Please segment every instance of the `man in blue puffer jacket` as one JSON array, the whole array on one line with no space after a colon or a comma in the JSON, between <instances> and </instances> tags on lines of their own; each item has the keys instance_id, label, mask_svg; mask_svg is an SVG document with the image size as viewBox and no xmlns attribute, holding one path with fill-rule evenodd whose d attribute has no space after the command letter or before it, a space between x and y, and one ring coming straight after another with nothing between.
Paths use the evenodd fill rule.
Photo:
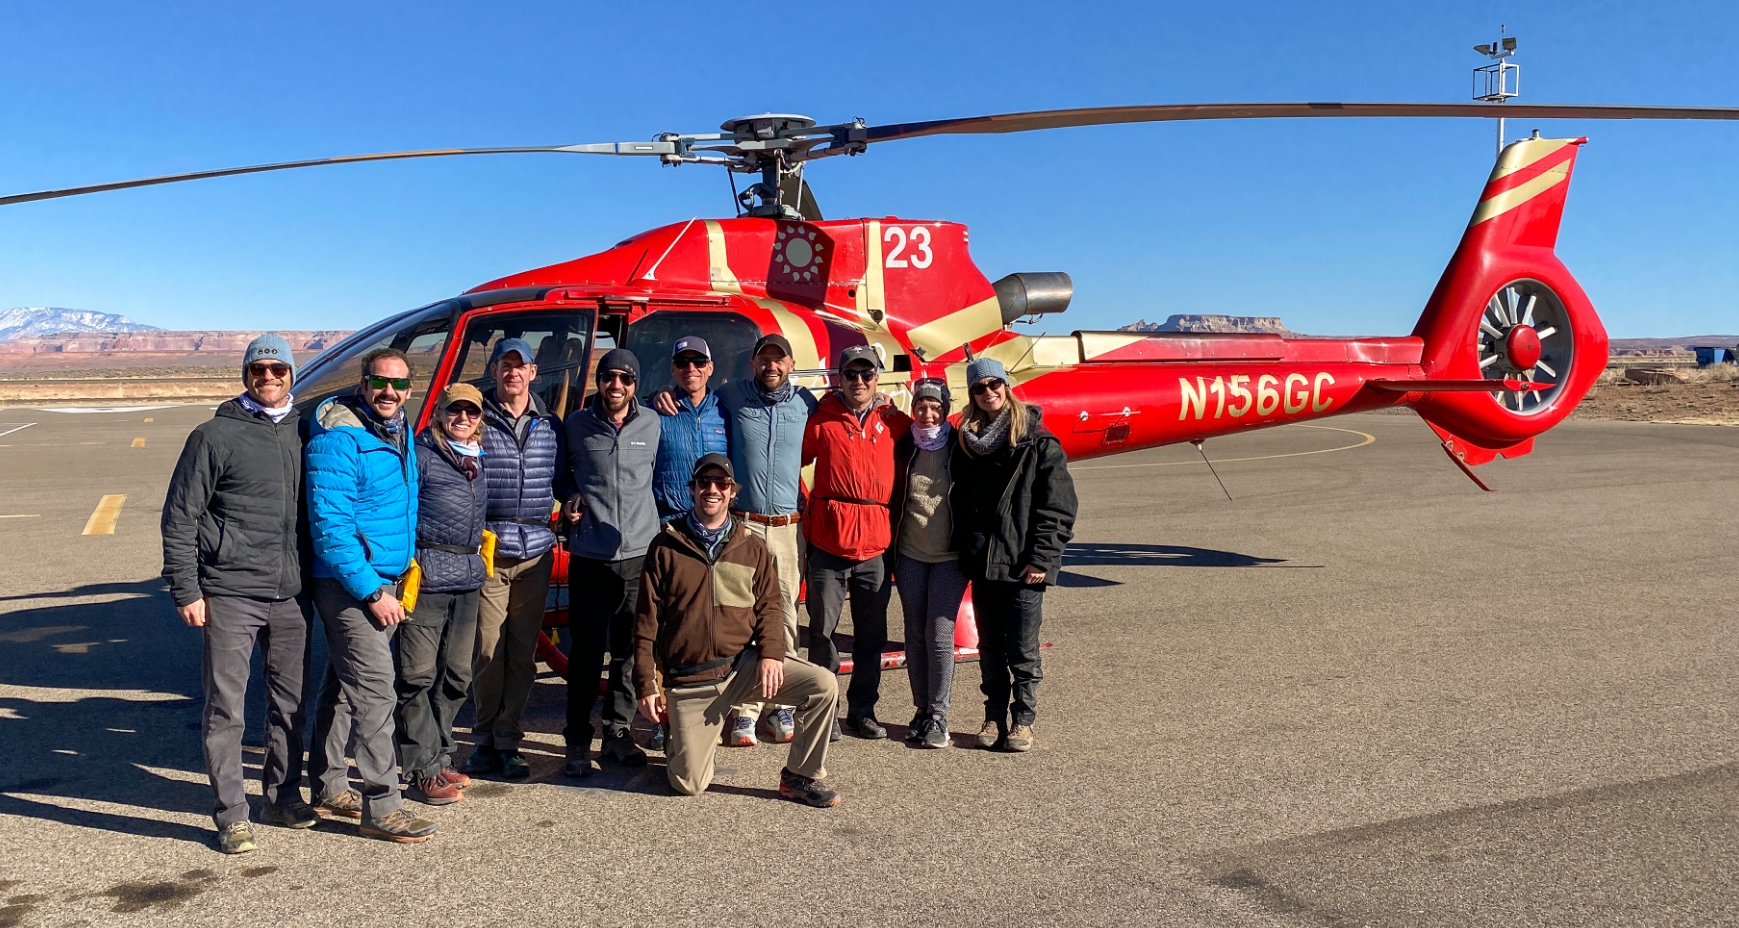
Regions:
<instances>
[{"instance_id":1,"label":"man in blue puffer jacket","mask_svg":"<svg viewBox=\"0 0 1739 928\"><path fill-rule=\"evenodd\" d=\"M489 368L496 386L485 394L482 440L488 501L488 529L497 535L493 574L481 589L473 686L476 745L464 772L520 780L530 775L529 763L518 750L525 734L520 722L535 680L536 642L542 626L556 537L550 527L559 489L565 499L568 481L558 474L558 463L566 457L562 423L547 412L530 388L537 374L533 347L521 338L502 338L493 349Z\"/></svg>"},{"instance_id":2,"label":"man in blue puffer jacket","mask_svg":"<svg viewBox=\"0 0 1739 928\"><path fill-rule=\"evenodd\" d=\"M707 341L693 335L677 338L672 349L671 372L674 388L671 392L676 411L670 414L663 413L653 485L660 521L667 522L683 515L693 507L690 485L695 464L704 454L728 452L727 424L721 412L717 395L708 390L708 383L715 370Z\"/></svg>"},{"instance_id":3,"label":"man in blue puffer jacket","mask_svg":"<svg viewBox=\"0 0 1739 928\"><path fill-rule=\"evenodd\" d=\"M360 795L350 788L342 761L321 771L318 807L330 815L360 818L363 835L404 843L425 842L436 826L402 808L394 744L395 676L390 639L405 615L396 595L396 582L410 566L416 539L418 475L402 404L411 396L410 368L404 354L391 348L372 351L362 357L362 379L355 394L326 400L315 410L306 455L306 493L314 554L315 602L325 624L331 664L342 694L324 691L316 719L314 750L326 758L343 757L343 742L349 742L365 787Z\"/></svg>"}]
</instances>

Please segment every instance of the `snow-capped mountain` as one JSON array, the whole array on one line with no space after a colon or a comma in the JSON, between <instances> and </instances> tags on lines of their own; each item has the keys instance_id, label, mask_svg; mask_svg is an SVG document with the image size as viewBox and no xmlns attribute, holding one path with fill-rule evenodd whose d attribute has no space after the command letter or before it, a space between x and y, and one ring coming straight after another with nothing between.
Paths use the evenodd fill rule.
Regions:
<instances>
[{"instance_id":1,"label":"snow-capped mountain","mask_svg":"<svg viewBox=\"0 0 1739 928\"><path fill-rule=\"evenodd\" d=\"M23 307L0 311L0 342L7 342L26 337L66 333L161 331L158 327L137 323L121 315L73 309L48 307Z\"/></svg>"}]
</instances>

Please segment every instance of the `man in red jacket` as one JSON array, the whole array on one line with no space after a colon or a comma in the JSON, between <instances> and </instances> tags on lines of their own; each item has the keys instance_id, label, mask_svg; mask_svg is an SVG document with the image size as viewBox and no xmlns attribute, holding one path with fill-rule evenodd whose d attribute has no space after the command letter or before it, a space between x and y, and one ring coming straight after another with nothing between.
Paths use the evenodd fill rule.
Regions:
<instances>
[{"instance_id":1,"label":"man in red jacket","mask_svg":"<svg viewBox=\"0 0 1739 928\"><path fill-rule=\"evenodd\" d=\"M815 464L813 484L804 521L808 536L807 563L810 662L837 672L842 664L833 637L849 590L853 621L853 678L847 690L847 728L864 739L886 739L887 731L874 717L881 675L880 656L887 639L887 613L891 592L884 556L891 541L890 501L894 487L894 444L909 433L912 420L877 391L881 360L871 345L858 345L840 353L838 388L821 401L807 421L802 448L803 465Z\"/></svg>"}]
</instances>

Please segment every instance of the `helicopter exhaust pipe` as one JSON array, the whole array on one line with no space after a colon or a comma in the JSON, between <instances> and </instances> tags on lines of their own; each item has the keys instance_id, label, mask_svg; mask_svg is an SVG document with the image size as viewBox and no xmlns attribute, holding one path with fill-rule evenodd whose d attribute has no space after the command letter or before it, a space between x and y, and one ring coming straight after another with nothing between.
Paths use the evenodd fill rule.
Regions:
<instances>
[{"instance_id":1,"label":"helicopter exhaust pipe","mask_svg":"<svg viewBox=\"0 0 1739 928\"><path fill-rule=\"evenodd\" d=\"M1064 311L1070 303L1073 289L1071 277L1064 272L1011 273L993 284L999 304L1004 325L1010 324L1023 317Z\"/></svg>"}]
</instances>

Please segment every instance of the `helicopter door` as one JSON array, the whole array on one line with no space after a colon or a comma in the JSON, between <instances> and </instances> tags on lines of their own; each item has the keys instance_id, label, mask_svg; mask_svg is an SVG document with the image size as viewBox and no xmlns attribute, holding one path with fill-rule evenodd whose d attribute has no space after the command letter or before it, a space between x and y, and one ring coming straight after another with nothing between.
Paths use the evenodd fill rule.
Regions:
<instances>
[{"instance_id":1,"label":"helicopter door","mask_svg":"<svg viewBox=\"0 0 1739 928\"><path fill-rule=\"evenodd\" d=\"M713 356L714 372L708 383L709 390L715 390L726 381L750 377L751 350L763 333L749 318L735 313L715 311L659 310L644 315L630 324L623 345L635 354L641 363L642 376L637 395L644 397L661 388L672 384L669 362L673 343L683 336L699 336L707 342Z\"/></svg>"},{"instance_id":2,"label":"helicopter door","mask_svg":"<svg viewBox=\"0 0 1739 928\"><path fill-rule=\"evenodd\" d=\"M504 338L521 338L532 346L538 371L531 388L548 412L561 418L580 406L584 398L586 364L596 315L591 309L545 307L533 310L494 312L470 316L464 323L464 335L450 381L470 383L485 393L495 386L487 367L494 346Z\"/></svg>"}]
</instances>

